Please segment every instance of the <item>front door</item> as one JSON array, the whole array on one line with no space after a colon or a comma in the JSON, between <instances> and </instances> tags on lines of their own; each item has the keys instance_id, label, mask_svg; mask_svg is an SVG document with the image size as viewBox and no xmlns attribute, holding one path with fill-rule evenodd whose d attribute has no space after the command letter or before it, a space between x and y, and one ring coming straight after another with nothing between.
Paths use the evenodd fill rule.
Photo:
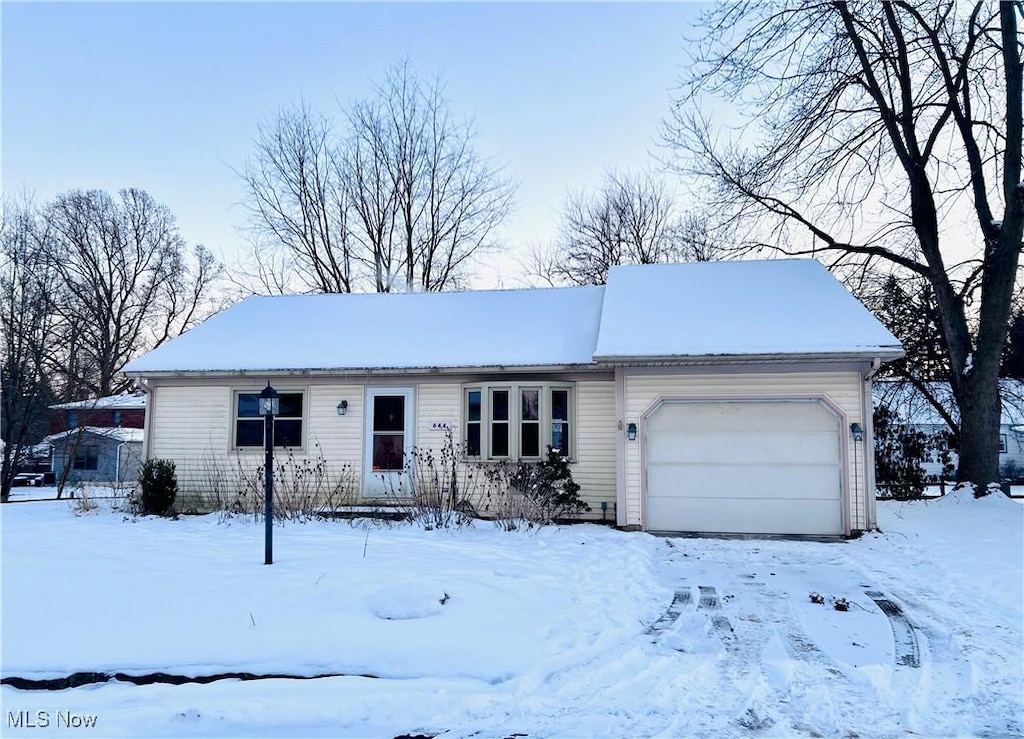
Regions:
<instances>
[{"instance_id":1,"label":"front door","mask_svg":"<svg viewBox=\"0 0 1024 739\"><path fill-rule=\"evenodd\" d=\"M388 388L367 388L366 405L367 409L364 446L364 468L363 497L399 496L404 497L408 492L409 480L405 471L412 449L414 427L414 390L410 388Z\"/></svg>"}]
</instances>

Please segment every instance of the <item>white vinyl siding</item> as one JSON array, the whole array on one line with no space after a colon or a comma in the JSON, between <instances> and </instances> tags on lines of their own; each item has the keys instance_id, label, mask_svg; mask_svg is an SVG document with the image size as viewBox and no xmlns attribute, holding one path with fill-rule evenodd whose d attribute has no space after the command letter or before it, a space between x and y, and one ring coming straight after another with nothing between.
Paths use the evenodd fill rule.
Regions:
<instances>
[{"instance_id":1,"label":"white vinyl siding","mask_svg":"<svg viewBox=\"0 0 1024 739\"><path fill-rule=\"evenodd\" d=\"M231 444L232 422L232 392L229 386L166 385L155 383L147 413L151 426L150 445L147 452L148 458L167 458L193 461L207 455L225 456Z\"/></svg>"},{"instance_id":2,"label":"white vinyl siding","mask_svg":"<svg viewBox=\"0 0 1024 739\"><path fill-rule=\"evenodd\" d=\"M234 400L238 391L250 391L253 385L203 379L194 381L150 381L153 389L147 414L148 438L147 458L166 458L175 461L180 493L184 497L210 495L213 487L224 496L238 493L240 474L253 475L263 460L263 448L238 449L233 446L234 424ZM281 388L301 389L304 394L304 448L276 451L280 463L287 457L294 464L315 463L322 458L336 475L346 464L357 480L361 470L363 390L361 385L312 384L305 386L282 382ZM343 399L348 401L347 414L338 416L337 406Z\"/></svg>"},{"instance_id":3,"label":"white vinyl siding","mask_svg":"<svg viewBox=\"0 0 1024 739\"><path fill-rule=\"evenodd\" d=\"M461 394L461 384L457 382L435 382L416 382L416 444L424 448L430 448L439 451L444 446L448 429L453 433L453 440L456 445L461 443L459 427Z\"/></svg>"},{"instance_id":4,"label":"white vinyl siding","mask_svg":"<svg viewBox=\"0 0 1024 739\"><path fill-rule=\"evenodd\" d=\"M580 496L593 508L589 517L600 520L602 516L601 503L606 503L605 520L615 523L616 475L616 448L617 428L615 408L615 384L610 375L607 379L581 380L577 382L575 395L576 421L573 433L576 439L576 456L571 468L574 480L581 486Z\"/></svg>"},{"instance_id":5,"label":"white vinyl siding","mask_svg":"<svg viewBox=\"0 0 1024 739\"><path fill-rule=\"evenodd\" d=\"M239 468L251 475L262 462L262 449L237 449L233 448L234 393L266 384L212 378L180 379L150 379L151 388L147 458L168 458L175 461L182 497L207 493L211 485L217 485L225 495L237 493ZM580 494L594 509L591 517L601 519L600 502L608 503L607 518L614 521L616 425L613 382L610 374L597 376L581 375L567 376L562 384L541 379L509 381L508 386L537 387L570 387L575 418L569 418L575 446L571 468L575 479L581 486ZM365 421L364 397L366 384L314 377L295 382L296 378L271 379L272 386L304 391L304 449L288 451L296 464L324 459L333 472L347 465L356 481L361 480ZM456 444L463 444L464 389L474 384L466 375L441 378L406 374L392 383L374 377L372 387L415 387L415 445L441 451L449 428ZM337 407L342 400L348 401L346 416L338 415Z\"/></svg>"},{"instance_id":6,"label":"white vinyl siding","mask_svg":"<svg viewBox=\"0 0 1024 739\"><path fill-rule=\"evenodd\" d=\"M826 396L847 416L846 423L860 422L863 426L861 374L854 372L792 372L762 373L724 372L720 374L674 374L669 370L625 369L624 374L624 424L640 422L641 415L661 398L700 399L810 397ZM868 509L866 497L866 442L854 442L851 438L848 442L848 482L850 493L850 510L847 514L851 529L865 529L868 525ZM625 442L625 479L626 525L642 526L643 463L641 457L642 440Z\"/></svg>"}]
</instances>

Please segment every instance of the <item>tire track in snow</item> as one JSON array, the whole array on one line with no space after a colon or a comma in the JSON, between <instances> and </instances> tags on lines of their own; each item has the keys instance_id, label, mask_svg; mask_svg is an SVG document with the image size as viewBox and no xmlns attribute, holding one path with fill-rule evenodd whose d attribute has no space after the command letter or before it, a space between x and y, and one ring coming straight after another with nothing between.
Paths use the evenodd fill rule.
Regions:
<instances>
[{"instance_id":1,"label":"tire track in snow","mask_svg":"<svg viewBox=\"0 0 1024 739\"><path fill-rule=\"evenodd\" d=\"M859 670L840 663L818 645L801 626L790 592L773 588L771 582L755 576L738 575L734 590L724 591L727 581L698 585L692 590L698 599L692 613L678 617L679 627L665 632L655 643L670 647L677 632L687 638L700 630L698 624L703 622L706 632L701 632L685 646L706 647L710 636L721 645L711 676L706 674L699 692L713 712L719 733L689 729L694 736L749 736L771 730L783 735L849 736L863 725L885 725L893 723L893 708L881 699L874 685ZM689 659L687 650L665 659ZM689 561L683 573L694 577Z\"/></svg>"},{"instance_id":2,"label":"tire track in snow","mask_svg":"<svg viewBox=\"0 0 1024 739\"><path fill-rule=\"evenodd\" d=\"M873 600L878 607L889 620L893 634L896 653L895 658L897 667L919 668L921 664L920 647L917 636L917 631L899 605L885 596L882 592L875 590L866 590L865 594Z\"/></svg>"},{"instance_id":3,"label":"tire track in snow","mask_svg":"<svg viewBox=\"0 0 1024 739\"><path fill-rule=\"evenodd\" d=\"M891 724L893 710L880 697L876 687L861 670L836 659L818 643L802 625L794 594L785 590L777 590L769 583L740 581L745 585L759 585L740 589L735 605L761 615L765 621L753 658L761 681L756 698L751 701L754 716L776 716L777 730L783 733L817 736L857 736L859 726ZM750 726L751 731L760 730L759 726ZM873 710L865 711L865 706L871 706Z\"/></svg>"},{"instance_id":4,"label":"tire track in snow","mask_svg":"<svg viewBox=\"0 0 1024 739\"><path fill-rule=\"evenodd\" d=\"M716 589L712 586L699 586L700 596L699 608L710 610L718 609L720 606Z\"/></svg>"},{"instance_id":5,"label":"tire track in snow","mask_svg":"<svg viewBox=\"0 0 1024 739\"><path fill-rule=\"evenodd\" d=\"M735 631L727 616L716 614L710 617L710 622L717 632L727 650L734 650L737 646ZM698 587L700 594L698 610L707 611L717 611L721 609L721 604L715 587L702 585Z\"/></svg>"},{"instance_id":6,"label":"tire track in snow","mask_svg":"<svg viewBox=\"0 0 1024 739\"><path fill-rule=\"evenodd\" d=\"M689 604L692 600L692 592L688 586L677 588L672 601L668 608L659 619L649 626L646 633L650 635L656 635L662 632L677 620L683 608Z\"/></svg>"},{"instance_id":7,"label":"tire track in snow","mask_svg":"<svg viewBox=\"0 0 1024 739\"><path fill-rule=\"evenodd\" d=\"M656 636L664 631L677 621L683 609L692 602L692 589L688 586L676 588L673 600L664 614L647 629L647 633ZM735 631L729 619L721 613L709 616L709 621L718 634L727 650L735 647ZM698 590L700 594L697 611L720 611L721 605L715 586L699 585Z\"/></svg>"},{"instance_id":8,"label":"tire track in snow","mask_svg":"<svg viewBox=\"0 0 1024 739\"><path fill-rule=\"evenodd\" d=\"M908 727L942 736L962 736L993 737L1024 736L1024 717L1012 700L1000 699L983 682L977 679L970 655L972 645L970 634L973 629L986 627L950 620L950 613L958 612L958 603L931 592L921 593L902 592L897 596L893 589L889 599L897 600L914 616L913 623L918 635L921 652L920 668L916 670L902 669L902 673L920 673L920 678L914 688L905 690L909 697L905 723ZM998 717L1018 716L1017 720L1002 720ZM944 704L943 710L935 711L938 704ZM943 609L936 609L935 603L942 603ZM937 686L946 686L939 692Z\"/></svg>"}]
</instances>

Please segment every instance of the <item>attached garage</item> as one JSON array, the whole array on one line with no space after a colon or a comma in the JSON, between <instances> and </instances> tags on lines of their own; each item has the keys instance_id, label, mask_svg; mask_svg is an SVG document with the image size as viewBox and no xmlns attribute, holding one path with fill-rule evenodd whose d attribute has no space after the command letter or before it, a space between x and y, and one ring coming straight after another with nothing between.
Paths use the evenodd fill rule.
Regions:
<instances>
[{"instance_id":1,"label":"attached garage","mask_svg":"<svg viewBox=\"0 0 1024 739\"><path fill-rule=\"evenodd\" d=\"M842 413L823 399L786 399L697 401L669 400L656 404L643 420L642 452L645 478L645 528L652 531L816 535L840 535L844 533L844 504Z\"/></svg>"},{"instance_id":2,"label":"attached garage","mask_svg":"<svg viewBox=\"0 0 1024 739\"><path fill-rule=\"evenodd\" d=\"M800 260L616 267L609 272L594 360L602 367L614 367L619 432L616 523L621 526L659 532L849 536L876 528L871 412L871 382L882 363L902 356L899 343L821 264Z\"/></svg>"}]
</instances>

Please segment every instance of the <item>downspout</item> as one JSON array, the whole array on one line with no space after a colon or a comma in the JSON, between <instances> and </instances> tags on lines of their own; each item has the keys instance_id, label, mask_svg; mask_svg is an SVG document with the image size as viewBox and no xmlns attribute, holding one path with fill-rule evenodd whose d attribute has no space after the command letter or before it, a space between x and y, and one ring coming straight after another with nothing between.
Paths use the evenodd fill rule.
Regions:
<instances>
[{"instance_id":1,"label":"downspout","mask_svg":"<svg viewBox=\"0 0 1024 739\"><path fill-rule=\"evenodd\" d=\"M121 477L121 457L122 449L126 442L122 442L118 444L116 453L115 476L115 481L119 484L122 482Z\"/></svg>"},{"instance_id":2,"label":"downspout","mask_svg":"<svg viewBox=\"0 0 1024 739\"><path fill-rule=\"evenodd\" d=\"M869 372L865 372L862 388L862 406L863 426L865 430L864 442L865 488L865 495L867 499L867 507L865 525L866 530L877 530L877 512L875 478L873 420L873 404L872 381L882 365L880 358L873 358Z\"/></svg>"},{"instance_id":3,"label":"downspout","mask_svg":"<svg viewBox=\"0 0 1024 739\"><path fill-rule=\"evenodd\" d=\"M139 377L138 383L143 392L146 401L144 411L144 428L142 456L142 462L148 460L151 443L151 420L153 408L153 404L154 390L147 379Z\"/></svg>"},{"instance_id":4,"label":"downspout","mask_svg":"<svg viewBox=\"0 0 1024 739\"><path fill-rule=\"evenodd\" d=\"M624 371L621 366L616 366L614 375L615 395L615 409L617 421L616 440L616 490L615 517L616 527L625 527L628 523L627 517L628 507L627 503L626 474L625 404L625 384Z\"/></svg>"}]
</instances>

